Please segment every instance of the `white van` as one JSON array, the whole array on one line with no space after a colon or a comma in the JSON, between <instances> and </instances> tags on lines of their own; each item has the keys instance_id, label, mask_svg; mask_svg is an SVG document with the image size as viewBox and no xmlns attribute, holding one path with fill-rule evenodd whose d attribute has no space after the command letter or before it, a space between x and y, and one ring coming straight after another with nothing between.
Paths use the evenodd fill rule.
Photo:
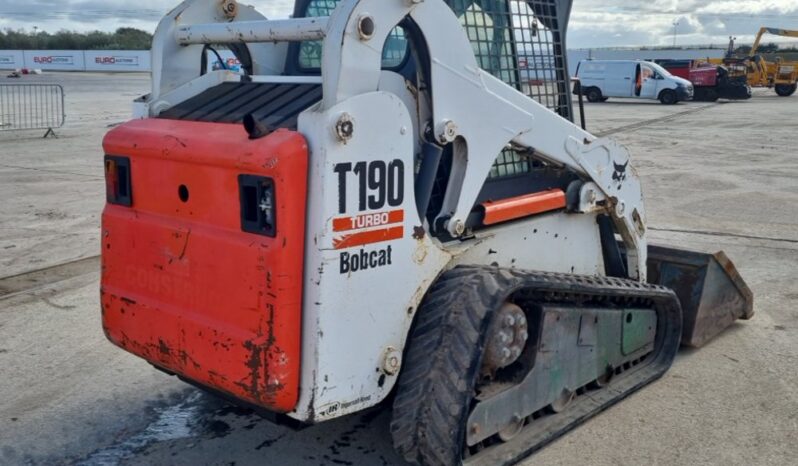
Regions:
<instances>
[{"instance_id":1,"label":"white van","mask_svg":"<svg viewBox=\"0 0 798 466\"><path fill-rule=\"evenodd\" d=\"M694 91L692 83L684 78L674 76L664 68L652 62L635 60L583 60L578 65L576 75L581 83L582 92L590 102L600 102L612 97L639 98L644 99L658 99L664 104L671 104L692 99Z\"/></svg>"}]
</instances>

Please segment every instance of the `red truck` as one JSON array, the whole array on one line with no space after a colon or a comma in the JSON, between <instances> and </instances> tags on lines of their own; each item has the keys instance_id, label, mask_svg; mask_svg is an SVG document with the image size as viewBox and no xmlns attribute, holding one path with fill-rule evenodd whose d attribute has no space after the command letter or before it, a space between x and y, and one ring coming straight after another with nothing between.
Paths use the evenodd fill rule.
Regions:
<instances>
[{"instance_id":1,"label":"red truck","mask_svg":"<svg viewBox=\"0 0 798 466\"><path fill-rule=\"evenodd\" d=\"M726 67L693 60L655 60L658 64L667 69L673 75L687 79L693 83L695 91L693 101L716 101L720 98L734 100L742 100L751 98L752 94L751 88L748 84L746 74L733 75Z\"/></svg>"}]
</instances>

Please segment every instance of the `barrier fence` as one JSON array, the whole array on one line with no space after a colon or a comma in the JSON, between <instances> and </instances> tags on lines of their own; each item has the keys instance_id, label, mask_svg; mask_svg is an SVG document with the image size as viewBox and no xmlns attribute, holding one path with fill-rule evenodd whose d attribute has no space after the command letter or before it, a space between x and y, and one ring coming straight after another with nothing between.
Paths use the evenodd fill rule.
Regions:
<instances>
[{"instance_id":1,"label":"barrier fence","mask_svg":"<svg viewBox=\"0 0 798 466\"><path fill-rule=\"evenodd\" d=\"M151 51L136 50L0 50L0 70L12 70L24 68L48 71L97 71L120 72L151 72ZM568 49L567 54L571 75L575 73L579 61L592 58L605 60L614 59L689 59L722 58L726 48L709 48L705 49ZM537 75L535 79L544 79L541 70L550 70L553 65L542 59L540 50L530 48L518 50L518 68L524 72ZM236 70L241 67L230 50L219 50L222 61L209 51L207 62L210 69L226 68Z\"/></svg>"},{"instance_id":2,"label":"barrier fence","mask_svg":"<svg viewBox=\"0 0 798 466\"><path fill-rule=\"evenodd\" d=\"M48 130L43 137L55 136L54 129L62 127L65 120L64 93L62 85L53 84L0 84L0 131L25 130Z\"/></svg>"},{"instance_id":3,"label":"barrier fence","mask_svg":"<svg viewBox=\"0 0 798 466\"><path fill-rule=\"evenodd\" d=\"M25 68L32 69L40 69L46 71L97 71L120 72L146 72L151 70L151 51L120 50L0 50L0 70L13 70Z\"/></svg>"}]
</instances>

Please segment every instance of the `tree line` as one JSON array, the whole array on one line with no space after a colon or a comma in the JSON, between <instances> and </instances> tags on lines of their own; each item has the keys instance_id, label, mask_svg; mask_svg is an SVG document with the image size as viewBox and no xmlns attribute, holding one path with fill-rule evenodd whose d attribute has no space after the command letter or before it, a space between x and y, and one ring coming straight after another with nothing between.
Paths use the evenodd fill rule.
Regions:
<instances>
[{"instance_id":1,"label":"tree line","mask_svg":"<svg viewBox=\"0 0 798 466\"><path fill-rule=\"evenodd\" d=\"M789 52L798 52L796 46L792 45L788 47L782 47L775 43L765 43L759 45L758 53L766 54L770 53ZM744 45L736 48L735 52L742 55L750 53L753 47L749 45Z\"/></svg>"},{"instance_id":2,"label":"tree line","mask_svg":"<svg viewBox=\"0 0 798 466\"><path fill-rule=\"evenodd\" d=\"M0 31L0 49L13 50L150 50L153 34L135 28L123 27L113 32L92 31L83 33L79 32L63 30L53 33L42 31L33 31L6 29Z\"/></svg>"}]
</instances>

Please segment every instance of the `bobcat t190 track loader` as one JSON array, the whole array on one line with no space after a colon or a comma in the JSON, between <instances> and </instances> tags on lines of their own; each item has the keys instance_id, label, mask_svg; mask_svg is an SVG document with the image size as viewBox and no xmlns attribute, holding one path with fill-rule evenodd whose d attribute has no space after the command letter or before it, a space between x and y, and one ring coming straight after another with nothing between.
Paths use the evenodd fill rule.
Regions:
<instances>
[{"instance_id":1,"label":"bobcat t190 track loader","mask_svg":"<svg viewBox=\"0 0 798 466\"><path fill-rule=\"evenodd\" d=\"M564 49L571 0L297 0L293 19L268 21L250 7L228 0L187 0L162 19L153 40L152 92L133 103L137 118L110 131L104 142L108 198L102 221L102 311L104 331L113 343L186 381L280 418L311 425L376 406L394 392L391 430L396 448L406 459L426 465L512 463L665 373L681 343L699 346L735 320L752 316L752 295L727 258L647 245L642 187L625 148L574 126ZM241 61L241 72L207 70L224 47Z\"/></svg>"}]
</instances>

